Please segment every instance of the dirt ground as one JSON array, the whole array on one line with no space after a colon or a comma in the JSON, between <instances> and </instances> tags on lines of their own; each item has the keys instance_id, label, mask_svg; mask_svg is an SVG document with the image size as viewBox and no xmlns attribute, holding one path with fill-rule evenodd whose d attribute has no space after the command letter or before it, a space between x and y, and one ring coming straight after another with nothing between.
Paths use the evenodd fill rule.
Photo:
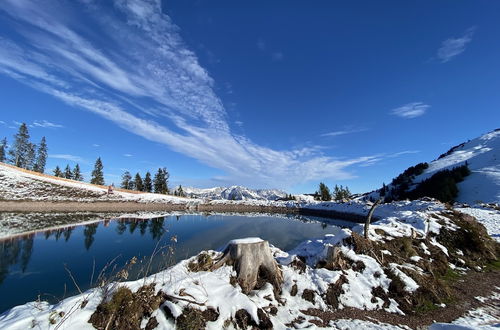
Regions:
<instances>
[{"instance_id":1,"label":"dirt ground","mask_svg":"<svg viewBox=\"0 0 500 330\"><path fill-rule=\"evenodd\" d=\"M0 212L96 212L121 212L144 211L185 211L208 212L255 212L278 213L295 213L298 211L290 208L271 206L248 205L234 204L203 204L191 206L184 204L156 203L120 202L83 202L63 201L59 202L39 201L0 201Z\"/></svg>"}]
</instances>

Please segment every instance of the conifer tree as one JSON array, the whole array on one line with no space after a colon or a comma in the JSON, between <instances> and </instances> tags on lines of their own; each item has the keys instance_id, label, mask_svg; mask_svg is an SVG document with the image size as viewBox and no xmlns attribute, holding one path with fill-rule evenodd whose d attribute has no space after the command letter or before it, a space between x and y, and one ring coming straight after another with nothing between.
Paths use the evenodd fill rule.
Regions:
<instances>
[{"instance_id":1,"label":"conifer tree","mask_svg":"<svg viewBox=\"0 0 500 330\"><path fill-rule=\"evenodd\" d=\"M143 182L143 191L148 192L152 192L152 184L151 175L149 171L147 172L146 173Z\"/></svg>"},{"instance_id":2,"label":"conifer tree","mask_svg":"<svg viewBox=\"0 0 500 330\"><path fill-rule=\"evenodd\" d=\"M63 174L59 167L60 166L56 166L56 167L53 172L54 176L59 177L63 177Z\"/></svg>"},{"instance_id":3,"label":"conifer tree","mask_svg":"<svg viewBox=\"0 0 500 330\"><path fill-rule=\"evenodd\" d=\"M100 185L104 185L103 165L100 157L96 160L95 164L94 169L91 174L91 179L90 183Z\"/></svg>"},{"instance_id":4,"label":"conifer tree","mask_svg":"<svg viewBox=\"0 0 500 330\"><path fill-rule=\"evenodd\" d=\"M24 168L31 170L34 170L36 159L36 147L33 143L29 142L28 142L26 159L26 163Z\"/></svg>"},{"instance_id":5,"label":"conifer tree","mask_svg":"<svg viewBox=\"0 0 500 330\"><path fill-rule=\"evenodd\" d=\"M331 200L331 196L329 188L322 182L319 185L319 190L318 192L321 200L323 201L327 201Z\"/></svg>"},{"instance_id":6,"label":"conifer tree","mask_svg":"<svg viewBox=\"0 0 500 330\"><path fill-rule=\"evenodd\" d=\"M28 154L30 151L30 145L29 138L30 138L27 126L25 123L21 123L18 133L14 137L14 142L12 146L9 151L10 159L12 164L18 167L25 168L27 167Z\"/></svg>"},{"instance_id":7,"label":"conifer tree","mask_svg":"<svg viewBox=\"0 0 500 330\"><path fill-rule=\"evenodd\" d=\"M64 173L64 177L67 179L73 179L73 174L69 166L69 164L67 164L67 166L65 168Z\"/></svg>"},{"instance_id":8,"label":"conifer tree","mask_svg":"<svg viewBox=\"0 0 500 330\"><path fill-rule=\"evenodd\" d=\"M5 137L0 143L0 162L6 162L7 146L7 141Z\"/></svg>"},{"instance_id":9,"label":"conifer tree","mask_svg":"<svg viewBox=\"0 0 500 330\"><path fill-rule=\"evenodd\" d=\"M129 189L131 180L132 179L131 175L129 171L125 171L122 176L121 188L125 189Z\"/></svg>"},{"instance_id":10,"label":"conifer tree","mask_svg":"<svg viewBox=\"0 0 500 330\"><path fill-rule=\"evenodd\" d=\"M186 197L186 195L181 185L179 185L178 189L176 191L176 195L180 197Z\"/></svg>"},{"instance_id":11,"label":"conifer tree","mask_svg":"<svg viewBox=\"0 0 500 330\"><path fill-rule=\"evenodd\" d=\"M37 155L34 167L34 171L41 173L44 173L45 168L46 164L47 154L47 146L45 137L42 137L37 149Z\"/></svg>"},{"instance_id":12,"label":"conifer tree","mask_svg":"<svg viewBox=\"0 0 500 330\"><path fill-rule=\"evenodd\" d=\"M144 188L143 181L139 173L136 173L134 181L134 186L135 190L139 191L143 191Z\"/></svg>"},{"instance_id":13,"label":"conifer tree","mask_svg":"<svg viewBox=\"0 0 500 330\"><path fill-rule=\"evenodd\" d=\"M154 189L155 193L168 194L169 192L168 188L168 184L169 174L166 168L159 168L157 173L156 173L153 181Z\"/></svg>"},{"instance_id":14,"label":"conifer tree","mask_svg":"<svg viewBox=\"0 0 500 330\"><path fill-rule=\"evenodd\" d=\"M79 164L76 164L73 170L73 180L79 181L83 181L84 179L80 169Z\"/></svg>"}]
</instances>

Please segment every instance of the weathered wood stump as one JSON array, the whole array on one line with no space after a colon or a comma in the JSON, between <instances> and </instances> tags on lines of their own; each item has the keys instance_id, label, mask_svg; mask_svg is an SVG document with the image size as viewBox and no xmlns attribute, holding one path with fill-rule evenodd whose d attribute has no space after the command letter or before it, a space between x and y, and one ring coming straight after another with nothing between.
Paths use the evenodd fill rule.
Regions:
<instances>
[{"instance_id":1,"label":"weathered wood stump","mask_svg":"<svg viewBox=\"0 0 500 330\"><path fill-rule=\"evenodd\" d=\"M369 226L371 222L371 219L376 207L381 203L382 203L384 199L382 198L381 198L378 200L372 205L367 217L366 220L364 228L364 237L367 239L369 239Z\"/></svg>"},{"instance_id":2,"label":"weathered wood stump","mask_svg":"<svg viewBox=\"0 0 500 330\"><path fill-rule=\"evenodd\" d=\"M259 238L247 238L230 241L223 252L223 256L214 264L213 269L216 269L224 265L232 265L237 273L237 280L242 289L243 293L248 294L251 290L260 288L264 282L268 282L273 285L275 294L279 294L281 290L281 285L283 281L282 273L270 250L269 243Z\"/></svg>"}]
</instances>

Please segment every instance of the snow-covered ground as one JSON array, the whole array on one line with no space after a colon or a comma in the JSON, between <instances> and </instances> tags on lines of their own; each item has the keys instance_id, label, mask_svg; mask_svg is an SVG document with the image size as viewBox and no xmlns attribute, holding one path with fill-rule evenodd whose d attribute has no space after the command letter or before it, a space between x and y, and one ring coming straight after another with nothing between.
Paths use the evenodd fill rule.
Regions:
<instances>
[{"instance_id":1,"label":"snow-covered ground","mask_svg":"<svg viewBox=\"0 0 500 330\"><path fill-rule=\"evenodd\" d=\"M500 242L500 211L492 208L483 207L479 205L474 206L476 207L459 207L455 208L457 211L468 214L476 218L480 223L484 225L488 232L491 237Z\"/></svg>"},{"instance_id":2,"label":"snow-covered ground","mask_svg":"<svg viewBox=\"0 0 500 330\"><path fill-rule=\"evenodd\" d=\"M259 290L244 294L238 285L231 285L231 278L237 274L232 266L223 266L213 271L190 272L188 265L197 260L197 256L181 262L166 270L138 281L119 283L134 292L144 285L154 283L155 293L160 291L172 298L163 302L162 308L155 310L151 315L158 323L158 329L170 329L175 327L175 319L190 307L202 311L210 308L218 312L217 319L206 323L207 329L220 329L227 326L227 319L235 319L237 310L245 310L255 323L259 324L259 313L265 312L275 329L289 329L291 323L298 327L312 326L317 318L301 312L310 308L326 310L333 307L327 297L332 284L340 283L336 309L351 307L367 310L382 310L392 313L403 314L401 307L395 299L380 297L388 294L391 282L386 267L404 284L404 289L409 295L417 289L420 285L408 275L407 269L423 274L419 261L433 245L448 255L447 249L434 239L420 250L422 256L415 256L400 264L394 263L384 266L376 255L357 254L351 245L344 240L352 236L353 232L362 233L364 227L360 225L351 229L342 229L338 235L327 235L320 238L304 241L291 251L285 252L271 246L272 253L282 268L283 281L281 296L275 296L272 285L267 283ZM0 315L0 329L22 329L34 327L41 329L92 329L89 319L103 299L104 289L94 288L78 296L68 298L54 305L43 302L33 302L18 306ZM375 214L381 219L371 225L369 235L372 240L381 242L403 236L422 237L430 235L434 238L445 227L451 231L456 227L443 213L449 212L441 203L433 201L413 201L381 205ZM351 329L365 328L372 329L392 329L403 328L386 324L357 320L339 319L329 323L328 328ZM345 269L316 268L318 261L326 259L329 249L337 247L341 254L352 264L358 265L358 270L350 266ZM321 209L333 209L346 212L365 213L369 206L356 202L342 204L328 203L317 203L309 206ZM457 320L455 325L477 326L484 325L480 320L487 320L488 324L499 321L485 311L477 311L462 319ZM460 211L478 215L483 219L488 218L492 225L500 222L500 217L487 213L487 209L470 209L461 207ZM222 251L206 251L214 259L220 258ZM306 260L303 268L295 266L298 260ZM168 309L173 319L161 309ZM444 323L435 326L446 327ZM149 320L143 319L144 326ZM375 288L380 294L375 294Z\"/></svg>"}]
</instances>

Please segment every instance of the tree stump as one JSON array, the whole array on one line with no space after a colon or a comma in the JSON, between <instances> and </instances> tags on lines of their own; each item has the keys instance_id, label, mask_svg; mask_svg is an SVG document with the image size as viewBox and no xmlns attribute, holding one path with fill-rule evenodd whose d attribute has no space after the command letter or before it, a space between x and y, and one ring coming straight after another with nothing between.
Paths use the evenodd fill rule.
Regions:
<instances>
[{"instance_id":1,"label":"tree stump","mask_svg":"<svg viewBox=\"0 0 500 330\"><path fill-rule=\"evenodd\" d=\"M257 238L247 238L230 241L223 252L223 256L214 264L213 269L216 269L224 265L232 265L237 273L237 280L242 289L243 293L248 294L251 290L260 288L264 282L268 282L273 286L275 294L279 294L281 290L281 285L283 281L282 273L270 250L268 242Z\"/></svg>"}]
</instances>

